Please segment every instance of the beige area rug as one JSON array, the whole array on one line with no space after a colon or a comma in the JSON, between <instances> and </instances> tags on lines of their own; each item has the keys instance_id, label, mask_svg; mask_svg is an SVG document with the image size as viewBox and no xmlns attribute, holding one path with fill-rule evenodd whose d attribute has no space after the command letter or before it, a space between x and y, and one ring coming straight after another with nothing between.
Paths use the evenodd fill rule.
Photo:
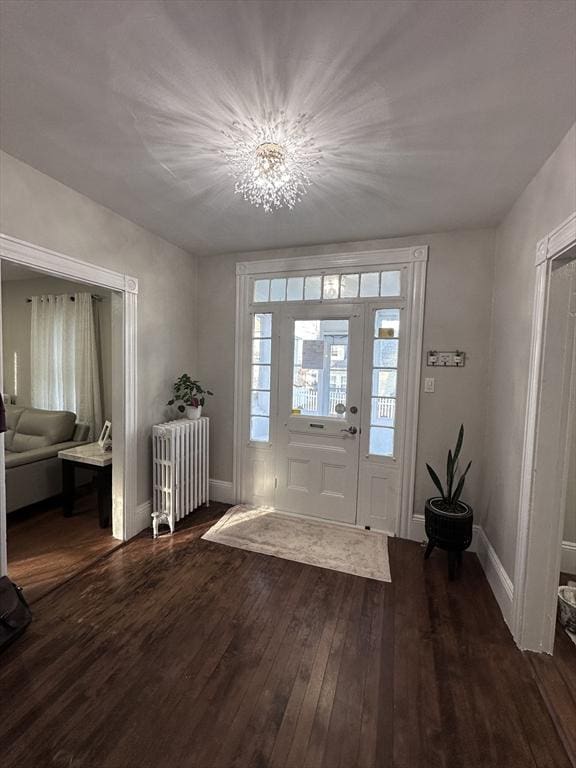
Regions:
<instances>
[{"instance_id":1,"label":"beige area rug","mask_svg":"<svg viewBox=\"0 0 576 768\"><path fill-rule=\"evenodd\" d=\"M280 512L268 507L256 507L248 505L237 505L229 510L202 538L217 543L315 566L386 582L391 581L386 534L326 521L306 518L302 516Z\"/></svg>"}]
</instances>

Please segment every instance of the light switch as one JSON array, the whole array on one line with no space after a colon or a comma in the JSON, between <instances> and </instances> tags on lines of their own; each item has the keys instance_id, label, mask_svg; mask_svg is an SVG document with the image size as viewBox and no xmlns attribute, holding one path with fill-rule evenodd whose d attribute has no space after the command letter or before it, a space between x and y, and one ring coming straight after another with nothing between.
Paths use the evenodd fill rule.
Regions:
<instances>
[{"instance_id":1,"label":"light switch","mask_svg":"<svg viewBox=\"0 0 576 768\"><path fill-rule=\"evenodd\" d=\"M424 381L424 392L429 393L434 393L435 389L435 379L432 377L426 377Z\"/></svg>"}]
</instances>

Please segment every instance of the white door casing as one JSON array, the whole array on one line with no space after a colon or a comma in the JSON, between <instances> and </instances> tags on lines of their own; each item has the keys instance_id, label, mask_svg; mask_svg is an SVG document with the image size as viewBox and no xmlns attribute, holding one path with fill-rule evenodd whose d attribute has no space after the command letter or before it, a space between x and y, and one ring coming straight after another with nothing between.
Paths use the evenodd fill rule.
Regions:
<instances>
[{"instance_id":1,"label":"white door casing","mask_svg":"<svg viewBox=\"0 0 576 768\"><path fill-rule=\"evenodd\" d=\"M402 270L402 294L394 298L382 298L303 302L310 313L313 306L334 311L344 303L352 305L358 315L364 315L364 360L360 367L365 392L369 391L366 382L371 376L374 313L379 309L395 307L401 312L402 334L398 367L397 438L393 456L370 456L368 449L368 430L364 422L370 418L367 407L359 408L359 426L363 431L356 436L359 453L359 474L356 524L408 537L413 529L413 507L426 271L428 252L427 245L372 252L335 254L311 257L295 257L237 263L236 351L234 447L234 497L237 502L246 501L257 504L275 505L275 484L280 484L275 454L279 439L278 422L277 418L281 386L279 374L281 343L287 344L281 321L282 315L302 306L293 302L256 304L252 300L253 280L264 276L272 278L302 274L326 274L383 269ZM268 313L272 323L272 347L269 391L271 419L268 440L253 443L250 438L250 400L252 327L256 313Z\"/></svg>"},{"instance_id":2,"label":"white door casing","mask_svg":"<svg viewBox=\"0 0 576 768\"><path fill-rule=\"evenodd\" d=\"M571 308L564 314L565 328L554 329L554 334L562 333L564 337L564 356L555 354L556 368L552 376L547 368L552 349L548 349L552 328L550 321L551 280L554 266L576 247L576 211L536 245L535 286L532 313L532 327L528 393L526 412L514 577L512 629L515 641L521 649L549 653L553 652L564 515L564 502L567 483L569 444L568 425L576 415L574 350L569 347L574 341L574 318L576 314L576 291L566 298L566 309Z\"/></svg>"},{"instance_id":3,"label":"white door casing","mask_svg":"<svg viewBox=\"0 0 576 768\"><path fill-rule=\"evenodd\" d=\"M118 372L113 401L114 438L113 499L112 531L115 538L125 540L137 534L144 526L138 517L136 499L136 474L137 460L136 451L137 429L137 310L138 280L134 277L109 270L0 233L0 258L42 272L65 279L101 286L113 290L112 312L114 365ZM0 573L7 573L6 526L6 513L4 479L5 475L4 452L0 449Z\"/></svg>"}]
</instances>

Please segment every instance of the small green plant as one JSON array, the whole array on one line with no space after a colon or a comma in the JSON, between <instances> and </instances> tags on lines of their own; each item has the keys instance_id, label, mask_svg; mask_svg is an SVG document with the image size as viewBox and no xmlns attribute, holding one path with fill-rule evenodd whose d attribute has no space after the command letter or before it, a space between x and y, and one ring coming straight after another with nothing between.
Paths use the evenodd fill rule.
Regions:
<instances>
[{"instance_id":1,"label":"small green plant","mask_svg":"<svg viewBox=\"0 0 576 768\"><path fill-rule=\"evenodd\" d=\"M173 398L168 401L167 405L172 406L176 404L178 410L183 413L187 407L197 407L205 405L205 395L212 396L213 392L203 388L201 384L196 380L192 380L190 376L185 373L180 376L173 384Z\"/></svg>"},{"instance_id":2,"label":"small green plant","mask_svg":"<svg viewBox=\"0 0 576 768\"><path fill-rule=\"evenodd\" d=\"M456 476L458 472L458 459L460 455L464 437L464 428L461 424L454 452L449 450L447 459L446 478L446 488L445 490L437 474L432 467L428 464L425 464L431 477L441 496L444 507L444 511L456 513L462 510L458 504L464 485L466 476L470 468L472 462L470 461L465 470L460 476L459 480L455 483Z\"/></svg>"}]
</instances>

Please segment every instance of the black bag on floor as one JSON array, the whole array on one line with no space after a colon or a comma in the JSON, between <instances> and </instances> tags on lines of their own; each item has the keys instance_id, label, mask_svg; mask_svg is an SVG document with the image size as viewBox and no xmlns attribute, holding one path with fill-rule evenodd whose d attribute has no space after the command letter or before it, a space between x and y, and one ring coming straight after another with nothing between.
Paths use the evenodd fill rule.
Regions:
<instances>
[{"instance_id":1,"label":"black bag on floor","mask_svg":"<svg viewBox=\"0 0 576 768\"><path fill-rule=\"evenodd\" d=\"M23 633L32 620L32 613L23 595L21 588L14 584L6 575L0 578L0 652L7 647Z\"/></svg>"}]
</instances>

